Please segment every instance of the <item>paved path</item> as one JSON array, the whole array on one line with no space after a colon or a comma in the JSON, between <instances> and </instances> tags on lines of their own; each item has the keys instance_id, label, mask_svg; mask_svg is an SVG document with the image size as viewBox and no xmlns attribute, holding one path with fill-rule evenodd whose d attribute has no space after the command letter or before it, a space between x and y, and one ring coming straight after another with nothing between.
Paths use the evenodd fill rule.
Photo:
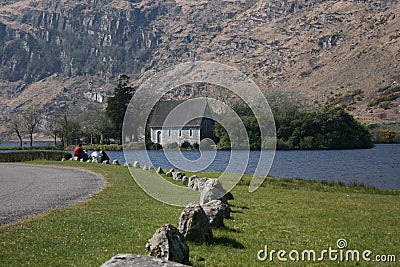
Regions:
<instances>
[{"instance_id":1,"label":"paved path","mask_svg":"<svg viewBox=\"0 0 400 267\"><path fill-rule=\"evenodd\" d=\"M7 224L28 217L44 213L55 208L65 207L79 203L94 194L99 192L105 184L103 177L95 173L74 168L69 168L50 166L19 164L0 164L0 225Z\"/></svg>"}]
</instances>

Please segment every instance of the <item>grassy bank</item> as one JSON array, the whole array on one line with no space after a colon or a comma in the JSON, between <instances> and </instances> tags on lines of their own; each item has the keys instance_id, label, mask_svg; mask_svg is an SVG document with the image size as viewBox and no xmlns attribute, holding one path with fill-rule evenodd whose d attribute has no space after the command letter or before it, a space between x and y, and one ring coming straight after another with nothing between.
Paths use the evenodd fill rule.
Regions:
<instances>
[{"instance_id":1,"label":"grassy bank","mask_svg":"<svg viewBox=\"0 0 400 267\"><path fill-rule=\"evenodd\" d=\"M189 243L191 264L195 266L254 266L281 265L275 254L274 262L261 262L257 260L257 252L267 245L270 250L299 250L311 249L319 252L328 248L336 249L336 243L339 238L347 239L349 249L363 251L367 249L377 254L394 254L400 261L400 245L398 221L400 217L400 196L398 191L385 191L369 189L364 187L349 187L326 183L270 178L254 193L249 193L247 185L250 177L246 176L232 192L236 199L230 202L233 210L231 219L226 221L224 229L213 230L215 240L213 244L205 245ZM69 161L61 163L43 163L75 167L80 167L100 173L108 180L108 186L99 194L82 204L65 209L57 209L45 215L0 228L0 266L99 266L117 253L132 253L145 254L145 243L162 224L169 223L176 225L182 208L174 207L163 204L146 195L136 184L125 167L82 163ZM316 262L314 266L331 266L336 263L328 260ZM200 173L199 177L216 177L218 173ZM298 266L310 265L310 262L298 262ZM348 262L346 266L354 266L356 262ZM284 265L296 264L290 261ZM375 261L371 266L377 266ZM364 261L361 266L367 265ZM383 266L392 266L387 263Z\"/></svg>"}]
</instances>

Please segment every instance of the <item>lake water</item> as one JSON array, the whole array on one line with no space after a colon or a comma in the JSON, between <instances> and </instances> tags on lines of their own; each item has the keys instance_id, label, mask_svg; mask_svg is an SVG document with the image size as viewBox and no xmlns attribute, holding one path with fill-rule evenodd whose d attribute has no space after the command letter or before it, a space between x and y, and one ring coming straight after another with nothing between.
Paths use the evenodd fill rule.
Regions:
<instances>
[{"instance_id":1,"label":"lake water","mask_svg":"<svg viewBox=\"0 0 400 267\"><path fill-rule=\"evenodd\" d=\"M378 188L387 189L395 189L400 190L400 145L392 144L386 145L377 145L371 149L354 150L276 151L273 163L271 168L269 174L273 176L285 178L297 178L313 180L326 180L330 181L343 182L347 184L360 183ZM144 151L129 151L127 154L128 162L139 161L141 165L146 164L150 164L156 167L161 166L164 168L177 168L176 165L181 169L190 169L190 161L187 165L182 165L184 161L179 157L182 155L193 162L192 165L198 167L197 171L217 171L221 172L226 170L231 155L230 151L204 151L202 157L199 151L168 151L168 160L163 151L148 151L149 159ZM251 151L249 155L249 161L246 168L245 173L253 173L257 166L260 153L259 151ZM120 163L124 163L125 159L122 151L107 151L111 159L118 159ZM242 161L234 163L229 165L229 171L241 173L239 166ZM242 152L244 162L246 158L246 152ZM238 170L234 171L237 165Z\"/></svg>"}]
</instances>

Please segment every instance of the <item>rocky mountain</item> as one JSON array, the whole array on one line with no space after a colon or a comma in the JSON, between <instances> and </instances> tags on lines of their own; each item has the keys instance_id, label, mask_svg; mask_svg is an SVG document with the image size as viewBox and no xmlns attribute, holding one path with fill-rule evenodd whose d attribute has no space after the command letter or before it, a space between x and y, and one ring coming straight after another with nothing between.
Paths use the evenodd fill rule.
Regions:
<instances>
[{"instance_id":1,"label":"rocky mountain","mask_svg":"<svg viewBox=\"0 0 400 267\"><path fill-rule=\"evenodd\" d=\"M343 105L364 123L389 122L399 122L400 93L397 87L400 82L400 4L394 0L369 1L357 0L352 1L292 0L281 1L251 0L161 0L82 0L78 1L6 0L0 3L0 109L3 115L0 119L2 124L12 112L23 112L24 108L32 103L43 107L46 113L53 112L66 104L77 112L85 109L92 100L83 98L85 93L112 94L112 88L116 86L118 76L123 73L130 74L132 82L137 85L151 74L172 65L193 60L209 60L230 65L249 75L267 94L278 92L307 99L310 105L323 105L328 102Z\"/></svg>"}]
</instances>

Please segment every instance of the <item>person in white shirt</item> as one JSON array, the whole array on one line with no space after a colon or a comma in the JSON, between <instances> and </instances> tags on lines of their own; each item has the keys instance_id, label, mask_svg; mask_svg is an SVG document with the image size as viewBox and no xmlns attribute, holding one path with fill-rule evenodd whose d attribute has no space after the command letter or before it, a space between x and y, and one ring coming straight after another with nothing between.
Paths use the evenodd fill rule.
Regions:
<instances>
[{"instance_id":1,"label":"person in white shirt","mask_svg":"<svg viewBox=\"0 0 400 267\"><path fill-rule=\"evenodd\" d=\"M99 149L97 149L91 154L92 162L94 162L101 163L102 161L102 154L101 154Z\"/></svg>"}]
</instances>

